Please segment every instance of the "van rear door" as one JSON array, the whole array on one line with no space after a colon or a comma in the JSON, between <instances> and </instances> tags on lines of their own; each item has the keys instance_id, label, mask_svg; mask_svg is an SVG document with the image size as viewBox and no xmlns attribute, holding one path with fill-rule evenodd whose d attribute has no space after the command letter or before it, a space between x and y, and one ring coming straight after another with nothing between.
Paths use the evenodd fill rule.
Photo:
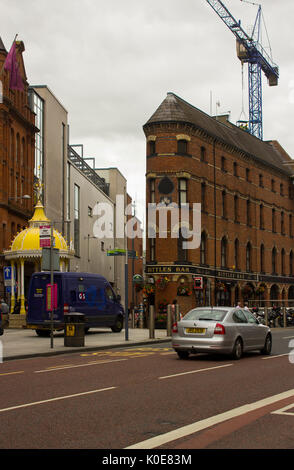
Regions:
<instances>
[{"instance_id":1,"label":"van rear door","mask_svg":"<svg viewBox=\"0 0 294 470\"><path fill-rule=\"evenodd\" d=\"M50 319L50 312L47 311L46 295L47 285L50 284L50 275L46 273L39 273L32 276L29 290L28 303L28 307L27 324L42 324ZM54 315L53 317L55 321L63 321L62 298L62 280L60 276L55 274L54 277L54 282L57 283L58 301L58 305L56 310L54 310Z\"/></svg>"}]
</instances>

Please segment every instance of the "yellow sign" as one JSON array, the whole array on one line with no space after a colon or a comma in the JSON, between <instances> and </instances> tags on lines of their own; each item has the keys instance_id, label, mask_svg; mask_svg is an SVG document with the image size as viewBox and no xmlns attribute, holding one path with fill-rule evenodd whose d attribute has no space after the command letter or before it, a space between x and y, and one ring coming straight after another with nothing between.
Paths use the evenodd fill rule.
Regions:
<instances>
[{"instance_id":1,"label":"yellow sign","mask_svg":"<svg viewBox=\"0 0 294 470\"><path fill-rule=\"evenodd\" d=\"M73 325L66 325L66 336L74 336L75 332L75 326Z\"/></svg>"}]
</instances>

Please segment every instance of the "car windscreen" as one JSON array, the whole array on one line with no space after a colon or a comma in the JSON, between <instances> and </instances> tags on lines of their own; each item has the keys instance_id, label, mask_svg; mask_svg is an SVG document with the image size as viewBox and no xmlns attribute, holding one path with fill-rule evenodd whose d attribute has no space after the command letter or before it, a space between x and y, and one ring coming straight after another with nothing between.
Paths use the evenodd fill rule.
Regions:
<instances>
[{"instance_id":1,"label":"car windscreen","mask_svg":"<svg viewBox=\"0 0 294 470\"><path fill-rule=\"evenodd\" d=\"M227 310L221 309L213 309L209 308L207 309L203 309L199 310L195 309L188 312L183 318L183 320L191 320L210 321L222 321L225 317L228 312Z\"/></svg>"}]
</instances>

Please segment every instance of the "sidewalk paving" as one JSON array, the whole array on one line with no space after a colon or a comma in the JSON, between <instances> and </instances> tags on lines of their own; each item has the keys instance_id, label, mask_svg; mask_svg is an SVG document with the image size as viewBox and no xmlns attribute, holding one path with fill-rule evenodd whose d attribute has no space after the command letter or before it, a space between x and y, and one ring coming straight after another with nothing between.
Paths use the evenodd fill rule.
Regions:
<instances>
[{"instance_id":1,"label":"sidewalk paving","mask_svg":"<svg viewBox=\"0 0 294 470\"><path fill-rule=\"evenodd\" d=\"M128 333L128 340L125 339L125 329L118 333L113 333L109 328L92 328L85 336L85 347L72 347L64 346L64 336L63 332L54 332L53 349L51 348L50 337L38 337L34 330L26 329L5 329L3 336L0 337L2 343L3 355L3 361L14 359L21 359L38 356L47 356L70 353L72 352L91 351L102 349L114 348L165 342L171 341L171 337L167 337L167 330L155 330L154 339L149 339L149 329L129 328Z\"/></svg>"}]
</instances>

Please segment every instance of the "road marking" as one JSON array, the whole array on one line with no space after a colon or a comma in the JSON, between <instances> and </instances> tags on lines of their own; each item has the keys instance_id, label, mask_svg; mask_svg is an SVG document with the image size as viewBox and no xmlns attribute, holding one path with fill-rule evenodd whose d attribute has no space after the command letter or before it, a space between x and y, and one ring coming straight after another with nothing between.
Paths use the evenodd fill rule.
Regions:
<instances>
[{"instance_id":1,"label":"road marking","mask_svg":"<svg viewBox=\"0 0 294 470\"><path fill-rule=\"evenodd\" d=\"M166 376L159 377L159 380L164 379L180 376L190 374L206 371L222 368L231 366L234 364L227 364L225 365L218 366L207 368L199 369L191 371L180 373L175 374Z\"/></svg>"},{"instance_id":2,"label":"road marking","mask_svg":"<svg viewBox=\"0 0 294 470\"><path fill-rule=\"evenodd\" d=\"M289 409L293 409L294 407L294 403L291 404L286 406L278 410L272 412L271 414L286 415L290 416L294 416L294 412L285 412Z\"/></svg>"},{"instance_id":3,"label":"road marking","mask_svg":"<svg viewBox=\"0 0 294 470\"><path fill-rule=\"evenodd\" d=\"M83 367L100 364L112 363L113 362L125 361L128 359L114 359L116 360L94 361L89 363L83 364L73 365L69 364L69 365L58 366L54 366L47 369L43 370L34 371L34 373L38 373L53 372L59 370L69 369L74 368Z\"/></svg>"},{"instance_id":4,"label":"road marking","mask_svg":"<svg viewBox=\"0 0 294 470\"><path fill-rule=\"evenodd\" d=\"M288 336L286 337L281 338L283 339L289 339L294 338L294 336Z\"/></svg>"},{"instance_id":5,"label":"road marking","mask_svg":"<svg viewBox=\"0 0 294 470\"><path fill-rule=\"evenodd\" d=\"M198 432L215 425L236 417L246 414L250 412L274 403L287 398L294 396L294 388L285 392L248 404L241 406L220 414L216 415L177 429L140 442L127 447L125 449L152 449L163 445L167 443L187 436Z\"/></svg>"},{"instance_id":6,"label":"road marking","mask_svg":"<svg viewBox=\"0 0 294 470\"><path fill-rule=\"evenodd\" d=\"M0 413L3 412L24 408L51 402L68 399L71 398L88 395L105 391L116 389L118 387L108 387L108 388L93 390L87 392L83 392L75 394L65 396L57 397L50 399L40 401L36 402L28 403L20 405L13 406L8 408L0 409Z\"/></svg>"},{"instance_id":7,"label":"road marking","mask_svg":"<svg viewBox=\"0 0 294 470\"><path fill-rule=\"evenodd\" d=\"M5 376L10 375L21 374L25 372L23 371L14 371L16 372L2 373L1 372L0 376Z\"/></svg>"},{"instance_id":8,"label":"road marking","mask_svg":"<svg viewBox=\"0 0 294 470\"><path fill-rule=\"evenodd\" d=\"M265 360L272 359L280 357L287 356L289 355L289 353L285 353L285 354L276 355L272 356L264 357L261 359Z\"/></svg>"}]
</instances>

